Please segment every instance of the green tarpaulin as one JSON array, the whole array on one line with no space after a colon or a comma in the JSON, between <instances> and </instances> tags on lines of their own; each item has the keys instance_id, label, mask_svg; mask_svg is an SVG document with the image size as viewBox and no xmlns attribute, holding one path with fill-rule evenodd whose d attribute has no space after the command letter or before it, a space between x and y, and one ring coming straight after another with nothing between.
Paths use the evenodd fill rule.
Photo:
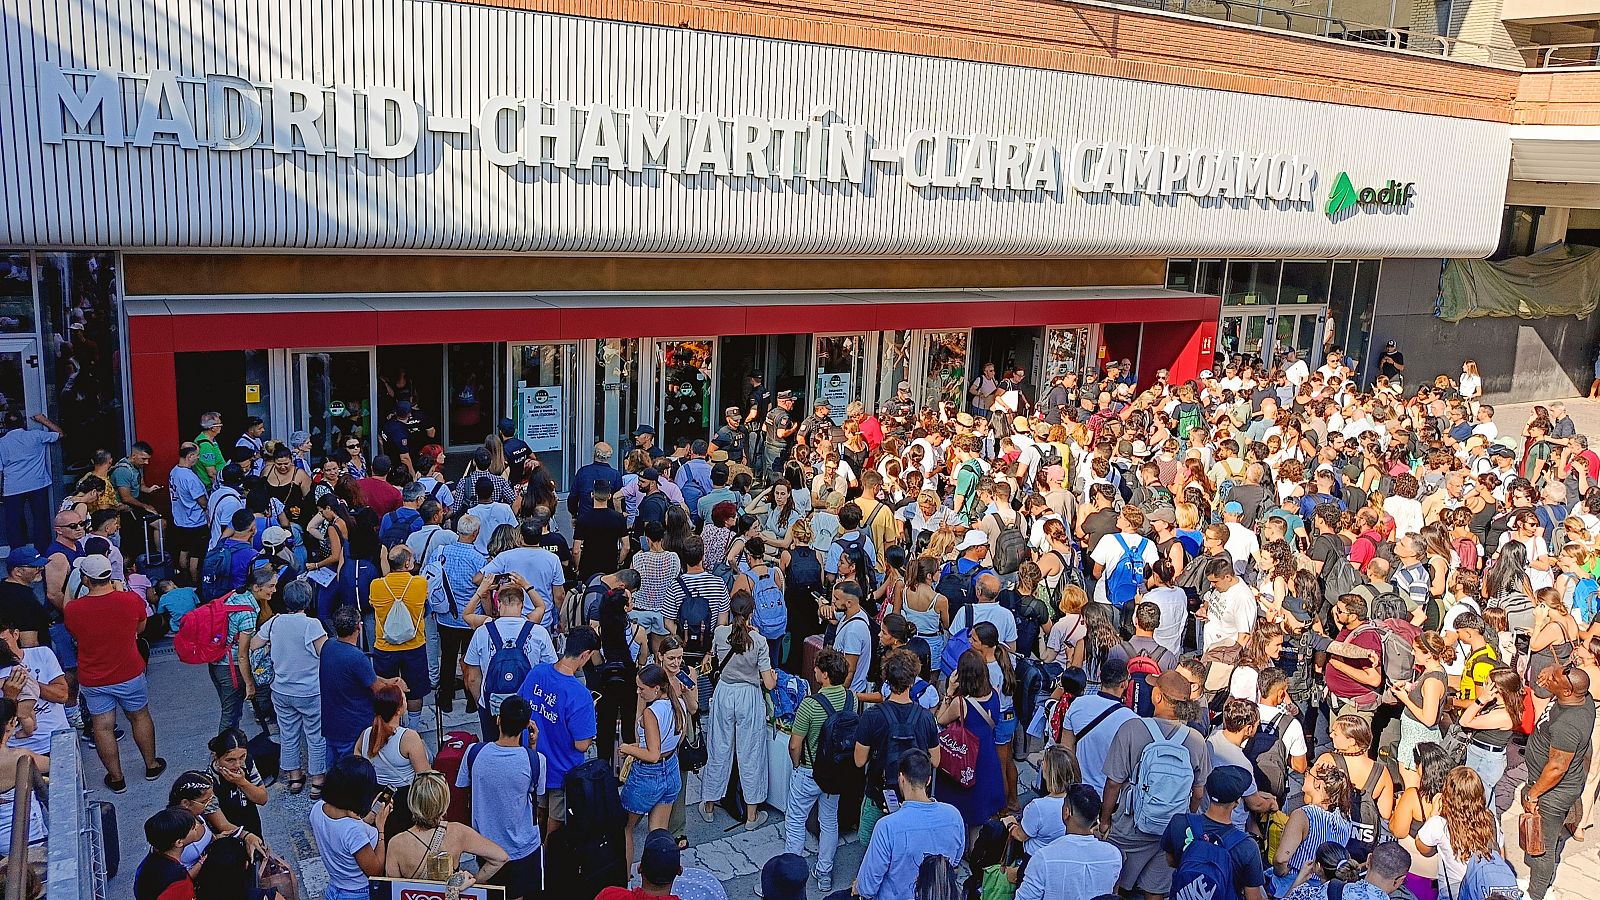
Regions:
<instances>
[{"instance_id":1,"label":"green tarpaulin","mask_svg":"<svg viewBox=\"0 0 1600 900\"><path fill-rule=\"evenodd\" d=\"M1452 322L1479 317L1515 317L1526 319L1571 315L1582 318L1591 315L1600 303L1600 252L1588 247L1558 245L1534 255L1493 262L1481 260L1449 260L1444 268L1438 312L1440 318Z\"/></svg>"}]
</instances>

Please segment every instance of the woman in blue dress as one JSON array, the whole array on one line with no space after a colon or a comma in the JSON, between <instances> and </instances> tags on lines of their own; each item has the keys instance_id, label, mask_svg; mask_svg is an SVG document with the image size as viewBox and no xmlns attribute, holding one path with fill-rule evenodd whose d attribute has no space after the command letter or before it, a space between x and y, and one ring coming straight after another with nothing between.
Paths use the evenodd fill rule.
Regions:
<instances>
[{"instance_id":1,"label":"woman in blue dress","mask_svg":"<svg viewBox=\"0 0 1600 900\"><path fill-rule=\"evenodd\" d=\"M987 664L979 651L969 649L961 657L937 716L938 723L942 728L962 718L976 745L976 777L971 787L965 789L952 779L941 774L937 788L938 799L957 807L970 831L991 819L1000 811L1005 802L1001 766L995 742L995 726L1000 716L1000 697L992 685Z\"/></svg>"}]
</instances>

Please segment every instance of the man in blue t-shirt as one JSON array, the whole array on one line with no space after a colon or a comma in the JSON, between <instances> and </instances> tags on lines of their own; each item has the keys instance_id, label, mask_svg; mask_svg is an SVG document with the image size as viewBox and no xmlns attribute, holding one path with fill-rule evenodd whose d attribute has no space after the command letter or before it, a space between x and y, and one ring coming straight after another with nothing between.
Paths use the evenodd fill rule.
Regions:
<instances>
[{"instance_id":1,"label":"man in blue t-shirt","mask_svg":"<svg viewBox=\"0 0 1600 900\"><path fill-rule=\"evenodd\" d=\"M547 766L537 748L540 736L538 727L530 727L530 707L521 697L512 696L503 701L499 709L496 740L471 747L454 783L459 788L478 786L471 805L472 828L505 850L510 859L487 883L504 886L508 897L540 896L542 870L540 829L534 818L533 799L546 793L545 773Z\"/></svg>"},{"instance_id":2,"label":"man in blue t-shirt","mask_svg":"<svg viewBox=\"0 0 1600 900\"><path fill-rule=\"evenodd\" d=\"M373 693L381 687L391 684L405 690L402 678L378 678L369 658L360 648L361 614L354 606L344 605L331 616L336 640L324 645L319 664L322 730L327 743L328 765L349 754L362 730L371 725L374 716Z\"/></svg>"},{"instance_id":3,"label":"man in blue t-shirt","mask_svg":"<svg viewBox=\"0 0 1600 900\"><path fill-rule=\"evenodd\" d=\"M597 734L597 720L594 700L587 686L578 675L587 665L599 647L598 635L590 627L582 626L568 632L563 656L554 663L535 667L523 682L519 694L530 703L534 723L538 726L541 750L547 761L547 789L540 802L547 815L550 832L559 828L566 820L566 798L562 784L567 773L584 761L585 754Z\"/></svg>"},{"instance_id":4,"label":"man in blue t-shirt","mask_svg":"<svg viewBox=\"0 0 1600 900\"><path fill-rule=\"evenodd\" d=\"M1194 843L1203 839L1219 846L1232 857L1232 894L1225 897L1221 891L1216 894L1215 900L1263 900L1265 876L1260 853L1254 841L1232 822L1234 808L1249 789L1254 786L1252 773L1238 766L1218 766L1207 776L1205 788L1209 804L1204 813L1181 813L1173 817L1163 836L1162 847L1172 868L1171 897L1186 896L1186 873L1182 866L1182 858Z\"/></svg>"}]
</instances>

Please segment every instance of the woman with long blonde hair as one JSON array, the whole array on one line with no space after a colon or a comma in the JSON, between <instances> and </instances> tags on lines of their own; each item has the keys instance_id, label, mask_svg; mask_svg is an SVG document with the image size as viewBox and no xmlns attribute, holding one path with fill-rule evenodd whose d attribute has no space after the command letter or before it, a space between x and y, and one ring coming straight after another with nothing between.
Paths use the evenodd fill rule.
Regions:
<instances>
[{"instance_id":1,"label":"woman with long blonde hair","mask_svg":"<svg viewBox=\"0 0 1600 900\"><path fill-rule=\"evenodd\" d=\"M1424 823L1416 838L1417 852L1425 857L1439 856L1441 868L1438 885L1441 897L1453 897L1452 885L1459 887L1469 864L1475 857L1486 859L1498 853L1500 843L1496 817L1491 808L1492 796L1477 772L1466 766L1459 766L1448 772L1439 799L1438 813Z\"/></svg>"}]
</instances>

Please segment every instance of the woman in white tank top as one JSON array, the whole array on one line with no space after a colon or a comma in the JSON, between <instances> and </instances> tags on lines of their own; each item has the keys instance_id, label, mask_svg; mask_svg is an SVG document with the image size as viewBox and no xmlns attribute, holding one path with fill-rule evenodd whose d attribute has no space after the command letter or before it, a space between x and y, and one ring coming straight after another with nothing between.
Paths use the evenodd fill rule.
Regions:
<instances>
[{"instance_id":1,"label":"woman in white tank top","mask_svg":"<svg viewBox=\"0 0 1600 900\"><path fill-rule=\"evenodd\" d=\"M374 724L363 731L354 745L353 754L371 761L378 783L394 795L394 807L386 823L385 836L391 837L411 827L413 822L407 801L409 787L417 774L432 769L426 746L417 731L399 725L407 707L404 694L398 687L385 686L374 693Z\"/></svg>"},{"instance_id":2,"label":"woman in white tank top","mask_svg":"<svg viewBox=\"0 0 1600 900\"><path fill-rule=\"evenodd\" d=\"M633 859L634 831L640 819L648 816L650 830L667 827L675 800L682 791L682 776L675 755L682 738L686 712L672 697L668 676L662 666L651 664L640 669L637 676L638 700L636 723L638 743L621 744L618 751L631 763L620 794L621 804L628 813L628 826L625 832L625 859Z\"/></svg>"}]
</instances>

